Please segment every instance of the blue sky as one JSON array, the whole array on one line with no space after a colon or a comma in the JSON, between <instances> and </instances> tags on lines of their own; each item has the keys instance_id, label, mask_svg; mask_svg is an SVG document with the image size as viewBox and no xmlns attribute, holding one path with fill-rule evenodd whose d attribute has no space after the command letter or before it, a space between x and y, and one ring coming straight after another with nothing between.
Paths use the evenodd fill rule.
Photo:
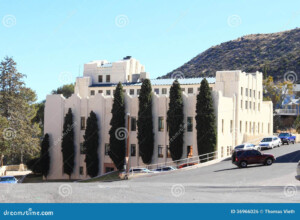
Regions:
<instances>
[{"instance_id":1,"label":"blue sky","mask_svg":"<svg viewBox=\"0 0 300 220\"><path fill-rule=\"evenodd\" d=\"M209 1L191 0L180 1L172 0L112 0L108 1L92 0L6 0L0 0L0 59L7 55L13 57L18 64L18 70L27 75L26 84L37 92L39 101L43 100L52 90L66 83L75 81L76 76L82 75L83 64L92 60L103 59L110 61L116 61L127 55L131 55L141 61L146 67L146 71L154 78L165 74L180 66L211 46L249 34L278 32L295 28L300 25L300 0L271 1L267 0L213 0Z\"/></svg>"}]
</instances>

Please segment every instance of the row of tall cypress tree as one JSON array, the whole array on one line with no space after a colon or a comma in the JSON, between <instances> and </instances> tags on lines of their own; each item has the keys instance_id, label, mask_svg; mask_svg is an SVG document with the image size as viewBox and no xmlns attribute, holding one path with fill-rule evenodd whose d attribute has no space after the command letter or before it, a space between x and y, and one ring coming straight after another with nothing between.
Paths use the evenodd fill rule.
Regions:
<instances>
[{"instance_id":1,"label":"row of tall cypress tree","mask_svg":"<svg viewBox=\"0 0 300 220\"><path fill-rule=\"evenodd\" d=\"M196 120L197 140L198 155L209 153L215 151L217 141L216 122L211 91L207 79L201 81L200 91L197 97L195 122ZM122 170L124 168L126 149L126 140L128 133L126 129L124 92L122 84L118 83L114 94L114 98L111 112L112 116L110 123L111 127L109 131L110 141L110 148L108 153L118 170ZM138 130L137 134L139 149L139 154L146 165L151 163L154 150L154 140L152 110L152 87L149 79L145 79L142 84L139 96L139 107L137 125ZM170 89L170 95L169 108L167 114L167 120L170 152L173 160L178 160L182 158L183 150L183 140L185 127L184 118L184 105L180 83L175 79ZM85 160L87 169L87 174L92 177L96 176L99 172L99 160L98 156L99 138L98 118L92 110L87 120L87 126L85 130L83 148L85 151L86 156ZM71 177L74 169L75 150L74 139L74 126L72 110L70 108L64 119L61 148L63 159L63 171ZM45 177L48 176L50 163L49 148L49 135L45 134L41 149L41 158L42 172ZM124 133L120 135L120 130Z\"/></svg>"}]
</instances>

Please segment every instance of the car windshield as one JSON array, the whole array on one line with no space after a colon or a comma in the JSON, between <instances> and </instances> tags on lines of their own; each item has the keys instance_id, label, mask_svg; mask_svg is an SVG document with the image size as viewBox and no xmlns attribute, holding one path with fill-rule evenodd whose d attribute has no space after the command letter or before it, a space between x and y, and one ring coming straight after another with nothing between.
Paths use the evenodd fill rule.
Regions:
<instances>
[{"instance_id":1,"label":"car windshield","mask_svg":"<svg viewBox=\"0 0 300 220\"><path fill-rule=\"evenodd\" d=\"M279 137L284 137L289 136L289 133L283 133L279 134Z\"/></svg>"},{"instance_id":2,"label":"car windshield","mask_svg":"<svg viewBox=\"0 0 300 220\"><path fill-rule=\"evenodd\" d=\"M236 149L240 149L244 148L244 145L239 145L234 148Z\"/></svg>"},{"instance_id":3,"label":"car windshield","mask_svg":"<svg viewBox=\"0 0 300 220\"><path fill-rule=\"evenodd\" d=\"M272 140L272 138L265 138L260 142L271 142Z\"/></svg>"},{"instance_id":4,"label":"car windshield","mask_svg":"<svg viewBox=\"0 0 300 220\"><path fill-rule=\"evenodd\" d=\"M14 177L1 177L1 181L15 181Z\"/></svg>"}]
</instances>

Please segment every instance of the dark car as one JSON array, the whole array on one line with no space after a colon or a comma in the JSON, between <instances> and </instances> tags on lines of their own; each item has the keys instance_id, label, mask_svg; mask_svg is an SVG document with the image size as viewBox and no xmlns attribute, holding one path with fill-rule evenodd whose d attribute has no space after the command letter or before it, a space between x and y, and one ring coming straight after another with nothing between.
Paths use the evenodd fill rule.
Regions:
<instances>
[{"instance_id":1,"label":"dark car","mask_svg":"<svg viewBox=\"0 0 300 220\"><path fill-rule=\"evenodd\" d=\"M236 165L241 168L246 168L248 164L256 164L273 165L271 164L275 161L275 157L273 155L269 154L263 154L260 152L256 150L241 150L233 153L232 158L232 163Z\"/></svg>"}]
</instances>

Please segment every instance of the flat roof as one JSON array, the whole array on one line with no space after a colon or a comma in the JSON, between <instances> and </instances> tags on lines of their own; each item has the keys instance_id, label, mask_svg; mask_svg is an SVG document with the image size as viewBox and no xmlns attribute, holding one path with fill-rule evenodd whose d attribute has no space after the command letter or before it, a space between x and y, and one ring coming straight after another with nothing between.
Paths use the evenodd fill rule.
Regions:
<instances>
[{"instance_id":1,"label":"flat roof","mask_svg":"<svg viewBox=\"0 0 300 220\"><path fill-rule=\"evenodd\" d=\"M182 85L186 85L199 84L200 86L201 81L205 78L200 77L198 78L185 78L177 79L180 84ZM150 79L151 83L153 86L164 85L172 85L175 79ZM118 84L116 83L99 83L97 84L93 84L89 87L110 87L115 86ZM140 82L126 82L121 84L124 86L140 86L143 84ZM206 78L209 84L214 84L216 81L217 80L213 77L209 77L207 78Z\"/></svg>"}]
</instances>

